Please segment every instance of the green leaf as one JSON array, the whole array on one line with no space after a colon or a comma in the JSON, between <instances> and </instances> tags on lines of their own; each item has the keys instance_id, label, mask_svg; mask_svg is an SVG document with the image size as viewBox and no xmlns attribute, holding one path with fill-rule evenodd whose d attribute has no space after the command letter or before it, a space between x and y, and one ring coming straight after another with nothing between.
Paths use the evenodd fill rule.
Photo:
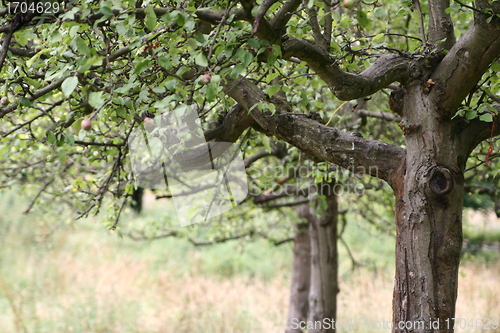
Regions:
<instances>
[{"instance_id":1,"label":"green leaf","mask_svg":"<svg viewBox=\"0 0 500 333\"><path fill-rule=\"evenodd\" d=\"M271 97L280 90L281 86L282 85L273 85L267 88L266 92L269 96L270 97Z\"/></svg>"},{"instance_id":2,"label":"green leaf","mask_svg":"<svg viewBox=\"0 0 500 333\"><path fill-rule=\"evenodd\" d=\"M183 27L186 21L186 20L184 16L184 13L182 12L178 12L178 15L176 17L176 22L179 26Z\"/></svg>"},{"instance_id":3,"label":"green leaf","mask_svg":"<svg viewBox=\"0 0 500 333\"><path fill-rule=\"evenodd\" d=\"M48 133L47 139L49 143L49 144L53 144L56 143L56 138L53 132L52 131Z\"/></svg>"},{"instance_id":4,"label":"green leaf","mask_svg":"<svg viewBox=\"0 0 500 333\"><path fill-rule=\"evenodd\" d=\"M121 22L116 24L116 30L118 33L118 34L123 36L126 35L128 30L126 26Z\"/></svg>"},{"instance_id":5,"label":"green leaf","mask_svg":"<svg viewBox=\"0 0 500 333\"><path fill-rule=\"evenodd\" d=\"M79 36L77 36L76 39L76 46L78 51L84 55L88 57L92 56L91 55L90 49L85 41Z\"/></svg>"},{"instance_id":6,"label":"green leaf","mask_svg":"<svg viewBox=\"0 0 500 333\"><path fill-rule=\"evenodd\" d=\"M128 183L125 188L125 193L130 194L132 194L134 190L134 186L130 183Z\"/></svg>"},{"instance_id":7,"label":"green leaf","mask_svg":"<svg viewBox=\"0 0 500 333\"><path fill-rule=\"evenodd\" d=\"M265 112L269 111L273 116L276 110L276 106L273 104L272 103L260 102L258 105L259 110L264 113Z\"/></svg>"},{"instance_id":8,"label":"green leaf","mask_svg":"<svg viewBox=\"0 0 500 333\"><path fill-rule=\"evenodd\" d=\"M272 53L276 55L277 57L281 57L282 55L282 53L281 46L277 45L273 45L272 48Z\"/></svg>"},{"instance_id":9,"label":"green leaf","mask_svg":"<svg viewBox=\"0 0 500 333\"><path fill-rule=\"evenodd\" d=\"M164 56L163 56L158 59L158 61L159 65L168 70L172 68L173 67L171 62L170 59Z\"/></svg>"},{"instance_id":10,"label":"green leaf","mask_svg":"<svg viewBox=\"0 0 500 333\"><path fill-rule=\"evenodd\" d=\"M67 133L64 140L66 144L73 146L74 144L74 137L72 133Z\"/></svg>"},{"instance_id":11,"label":"green leaf","mask_svg":"<svg viewBox=\"0 0 500 333\"><path fill-rule=\"evenodd\" d=\"M66 97L69 97L78 85L78 78L75 76L71 76L64 80L61 86L61 89L63 93Z\"/></svg>"},{"instance_id":12,"label":"green leaf","mask_svg":"<svg viewBox=\"0 0 500 333\"><path fill-rule=\"evenodd\" d=\"M176 97L175 95L171 95L166 97L160 101L155 102L153 105L154 108L159 109L163 109L169 105L171 101L176 99Z\"/></svg>"},{"instance_id":13,"label":"green leaf","mask_svg":"<svg viewBox=\"0 0 500 333\"><path fill-rule=\"evenodd\" d=\"M387 14L385 9L383 7L379 7L375 9L374 14L375 17L380 19L384 18Z\"/></svg>"},{"instance_id":14,"label":"green leaf","mask_svg":"<svg viewBox=\"0 0 500 333\"><path fill-rule=\"evenodd\" d=\"M258 47L259 49L261 44L258 39L252 38L250 38L247 42L249 45L253 47L258 49Z\"/></svg>"},{"instance_id":15,"label":"green leaf","mask_svg":"<svg viewBox=\"0 0 500 333\"><path fill-rule=\"evenodd\" d=\"M130 81L125 85L116 89L115 90L116 93L120 93L120 94L124 93L128 93L131 89L137 86L138 84L134 82L130 82Z\"/></svg>"},{"instance_id":16,"label":"green leaf","mask_svg":"<svg viewBox=\"0 0 500 333\"><path fill-rule=\"evenodd\" d=\"M47 52L52 51L48 48L44 48L46 49L43 49L39 52L37 53L31 58L26 62L26 67L29 68L33 67L33 64L37 61L40 56Z\"/></svg>"},{"instance_id":17,"label":"green leaf","mask_svg":"<svg viewBox=\"0 0 500 333\"><path fill-rule=\"evenodd\" d=\"M488 122L492 122L493 120L492 114L488 113L484 113L486 114L483 114L478 118L482 121Z\"/></svg>"},{"instance_id":18,"label":"green leaf","mask_svg":"<svg viewBox=\"0 0 500 333\"><path fill-rule=\"evenodd\" d=\"M65 162L67 154L66 150L62 149L58 151L58 158L61 162Z\"/></svg>"},{"instance_id":19,"label":"green leaf","mask_svg":"<svg viewBox=\"0 0 500 333\"><path fill-rule=\"evenodd\" d=\"M31 106L31 102L28 98L24 97L21 97L20 101L21 105L26 106L24 107L28 107Z\"/></svg>"},{"instance_id":20,"label":"green leaf","mask_svg":"<svg viewBox=\"0 0 500 333\"><path fill-rule=\"evenodd\" d=\"M195 40L202 44L206 41L205 35L201 33L198 32L194 34Z\"/></svg>"},{"instance_id":21,"label":"green leaf","mask_svg":"<svg viewBox=\"0 0 500 333\"><path fill-rule=\"evenodd\" d=\"M168 90L173 91L176 86L178 82L176 79L170 79L172 80L165 81L164 85Z\"/></svg>"},{"instance_id":22,"label":"green leaf","mask_svg":"<svg viewBox=\"0 0 500 333\"><path fill-rule=\"evenodd\" d=\"M69 32L69 36L72 38L74 38L78 32L80 27L79 25L74 25L76 26L72 26Z\"/></svg>"},{"instance_id":23,"label":"green leaf","mask_svg":"<svg viewBox=\"0 0 500 333\"><path fill-rule=\"evenodd\" d=\"M366 13L363 11L357 11L356 14L356 16L358 23L362 28L369 29L371 28L371 19L368 18Z\"/></svg>"},{"instance_id":24,"label":"green leaf","mask_svg":"<svg viewBox=\"0 0 500 333\"><path fill-rule=\"evenodd\" d=\"M208 65L208 61L205 55L201 53L200 53L196 55L195 59L195 63L200 66L205 67Z\"/></svg>"},{"instance_id":25,"label":"green leaf","mask_svg":"<svg viewBox=\"0 0 500 333\"><path fill-rule=\"evenodd\" d=\"M40 81L26 77L22 79L24 80L23 81L36 88L37 90L41 85Z\"/></svg>"},{"instance_id":26,"label":"green leaf","mask_svg":"<svg viewBox=\"0 0 500 333\"><path fill-rule=\"evenodd\" d=\"M472 110L469 110L465 112L465 117L467 120L471 120L476 118L477 117L477 113L476 112Z\"/></svg>"},{"instance_id":27,"label":"green leaf","mask_svg":"<svg viewBox=\"0 0 500 333\"><path fill-rule=\"evenodd\" d=\"M84 130L80 130L78 134L78 138L79 140L83 140L87 135L88 132Z\"/></svg>"},{"instance_id":28,"label":"green leaf","mask_svg":"<svg viewBox=\"0 0 500 333\"><path fill-rule=\"evenodd\" d=\"M272 152L272 149L270 139L268 136L262 136L261 138L265 149L270 153Z\"/></svg>"},{"instance_id":29,"label":"green leaf","mask_svg":"<svg viewBox=\"0 0 500 333\"><path fill-rule=\"evenodd\" d=\"M234 79L235 79L244 71L245 67L241 64L237 64L233 69L230 74L230 76Z\"/></svg>"},{"instance_id":30,"label":"green leaf","mask_svg":"<svg viewBox=\"0 0 500 333\"><path fill-rule=\"evenodd\" d=\"M342 51L341 47L334 41L331 41L330 45L334 52L339 53L343 52Z\"/></svg>"},{"instance_id":31,"label":"green leaf","mask_svg":"<svg viewBox=\"0 0 500 333\"><path fill-rule=\"evenodd\" d=\"M146 28L150 30L151 31L153 31L156 25L157 19L157 17L154 11L153 7L149 6L148 5L145 9L146 16L144 21Z\"/></svg>"},{"instance_id":32,"label":"green leaf","mask_svg":"<svg viewBox=\"0 0 500 333\"><path fill-rule=\"evenodd\" d=\"M134 73L139 74L146 68L147 68L150 62L150 59L146 59L136 64Z\"/></svg>"},{"instance_id":33,"label":"green leaf","mask_svg":"<svg viewBox=\"0 0 500 333\"><path fill-rule=\"evenodd\" d=\"M499 72L500 70L500 63L496 61L494 61L491 65L490 69L495 72Z\"/></svg>"},{"instance_id":34,"label":"green leaf","mask_svg":"<svg viewBox=\"0 0 500 333\"><path fill-rule=\"evenodd\" d=\"M108 17L112 15L113 13L111 8L107 6L101 6L99 11L104 14L104 16Z\"/></svg>"},{"instance_id":35,"label":"green leaf","mask_svg":"<svg viewBox=\"0 0 500 333\"><path fill-rule=\"evenodd\" d=\"M102 107L104 105L105 101L105 100L102 95L104 95L103 94L102 90L101 92L91 92L89 95L89 104L96 109L98 109Z\"/></svg>"},{"instance_id":36,"label":"green leaf","mask_svg":"<svg viewBox=\"0 0 500 333\"><path fill-rule=\"evenodd\" d=\"M212 102L214 101L216 96L217 96L217 89L211 86L208 86L206 90L206 98L208 102Z\"/></svg>"},{"instance_id":37,"label":"green leaf","mask_svg":"<svg viewBox=\"0 0 500 333\"><path fill-rule=\"evenodd\" d=\"M242 65L245 67L246 67L251 63L253 59L253 55L249 52L245 51L240 55L240 60L242 61Z\"/></svg>"},{"instance_id":38,"label":"green leaf","mask_svg":"<svg viewBox=\"0 0 500 333\"><path fill-rule=\"evenodd\" d=\"M154 87L152 90L156 93L161 94L166 92L166 88L164 86L160 86L158 87Z\"/></svg>"},{"instance_id":39,"label":"green leaf","mask_svg":"<svg viewBox=\"0 0 500 333\"><path fill-rule=\"evenodd\" d=\"M86 65L90 65L91 66L95 65L100 66L102 65L102 60L105 58L101 56L94 56L86 61Z\"/></svg>"},{"instance_id":40,"label":"green leaf","mask_svg":"<svg viewBox=\"0 0 500 333\"><path fill-rule=\"evenodd\" d=\"M16 42L20 44L23 47L27 45L29 41L30 40L34 40L32 39L37 38L37 35L32 32L28 30L23 30L25 29L14 32L14 35Z\"/></svg>"},{"instance_id":41,"label":"green leaf","mask_svg":"<svg viewBox=\"0 0 500 333\"><path fill-rule=\"evenodd\" d=\"M48 38L48 40L52 43L58 43L62 41L62 36L59 30L55 30Z\"/></svg>"},{"instance_id":42,"label":"green leaf","mask_svg":"<svg viewBox=\"0 0 500 333\"><path fill-rule=\"evenodd\" d=\"M270 54L268 57L267 61L269 64L270 65L274 65L276 63L277 59L276 55L274 54Z\"/></svg>"}]
</instances>

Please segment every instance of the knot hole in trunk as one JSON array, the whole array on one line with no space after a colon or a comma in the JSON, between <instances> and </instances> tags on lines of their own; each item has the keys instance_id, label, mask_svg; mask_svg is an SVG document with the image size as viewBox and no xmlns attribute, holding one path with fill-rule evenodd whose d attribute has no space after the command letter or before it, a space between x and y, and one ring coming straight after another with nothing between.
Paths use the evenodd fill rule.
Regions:
<instances>
[{"instance_id":1,"label":"knot hole in trunk","mask_svg":"<svg viewBox=\"0 0 500 333\"><path fill-rule=\"evenodd\" d=\"M448 194L452 190L453 186L453 179L450 171L446 168L440 166L436 166L431 170L430 174L429 183L429 187L433 194L437 196L442 196Z\"/></svg>"}]
</instances>

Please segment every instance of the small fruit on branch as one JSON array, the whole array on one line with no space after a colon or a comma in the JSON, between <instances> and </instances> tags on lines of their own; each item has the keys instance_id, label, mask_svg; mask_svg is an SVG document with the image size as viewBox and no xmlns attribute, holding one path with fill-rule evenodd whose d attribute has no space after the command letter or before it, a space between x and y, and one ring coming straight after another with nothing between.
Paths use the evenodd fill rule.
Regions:
<instances>
[{"instance_id":1,"label":"small fruit on branch","mask_svg":"<svg viewBox=\"0 0 500 333\"><path fill-rule=\"evenodd\" d=\"M201 81L203 84L207 84L211 82L211 75L209 74L205 74L201 77Z\"/></svg>"},{"instance_id":2,"label":"small fruit on branch","mask_svg":"<svg viewBox=\"0 0 500 333\"><path fill-rule=\"evenodd\" d=\"M90 131L92 127L92 123L90 119L86 118L82 120L81 124L81 128L86 131Z\"/></svg>"}]
</instances>

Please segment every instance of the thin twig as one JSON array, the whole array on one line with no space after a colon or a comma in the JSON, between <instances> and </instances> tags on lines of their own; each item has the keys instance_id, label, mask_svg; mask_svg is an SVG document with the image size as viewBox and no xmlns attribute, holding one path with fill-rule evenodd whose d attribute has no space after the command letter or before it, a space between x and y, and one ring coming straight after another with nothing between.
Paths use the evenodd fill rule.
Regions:
<instances>
[{"instance_id":1,"label":"thin twig","mask_svg":"<svg viewBox=\"0 0 500 333\"><path fill-rule=\"evenodd\" d=\"M354 257L348 245L342 237L339 237L338 240L343 244L347 251L348 255L351 260L352 264L352 266L351 270L353 271L358 267L362 265L354 258Z\"/></svg>"},{"instance_id":2,"label":"thin twig","mask_svg":"<svg viewBox=\"0 0 500 333\"><path fill-rule=\"evenodd\" d=\"M36 201L40 196L46 189L55 179L53 176L51 179L42 186L31 202L28 207L23 213L23 214L27 214L30 212L34 205Z\"/></svg>"}]
</instances>

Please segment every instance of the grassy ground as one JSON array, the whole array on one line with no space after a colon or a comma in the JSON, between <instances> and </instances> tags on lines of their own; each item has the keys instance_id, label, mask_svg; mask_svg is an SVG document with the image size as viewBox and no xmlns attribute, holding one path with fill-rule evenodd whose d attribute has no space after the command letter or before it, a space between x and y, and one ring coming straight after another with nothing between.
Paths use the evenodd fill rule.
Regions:
<instances>
[{"instance_id":1,"label":"grassy ground","mask_svg":"<svg viewBox=\"0 0 500 333\"><path fill-rule=\"evenodd\" d=\"M92 219L61 227L49 237L43 237L55 224L45 222L45 218L38 215L23 215L19 213L26 205L11 196L3 196L1 201L0 234L0 333L112 332L139 333L154 332L281 332L287 315L291 244L274 247L265 241L242 245L237 241L204 248L196 248L185 241L171 238L153 242L139 242L109 234L103 225ZM393 238L379 233L359 223L351 223L346 231L345 238L357 260L362 266L353 272L345 248L341 247L341 292L339 296L339 320L363 318L374 322L391 319L391 307L393 272ZM457 318L500 318L500 263L489 256L485 258L477 255L465 260L461 270ZM153 218L158 212L151 208L143 219ZM374 329L361 329L356 332L374 332ZM456 332L479 332L479 330L459 330ZM142 223L128 218L128 223ZM498 329L483 332L500 332Z\"/></svg>"}]
</instances>

